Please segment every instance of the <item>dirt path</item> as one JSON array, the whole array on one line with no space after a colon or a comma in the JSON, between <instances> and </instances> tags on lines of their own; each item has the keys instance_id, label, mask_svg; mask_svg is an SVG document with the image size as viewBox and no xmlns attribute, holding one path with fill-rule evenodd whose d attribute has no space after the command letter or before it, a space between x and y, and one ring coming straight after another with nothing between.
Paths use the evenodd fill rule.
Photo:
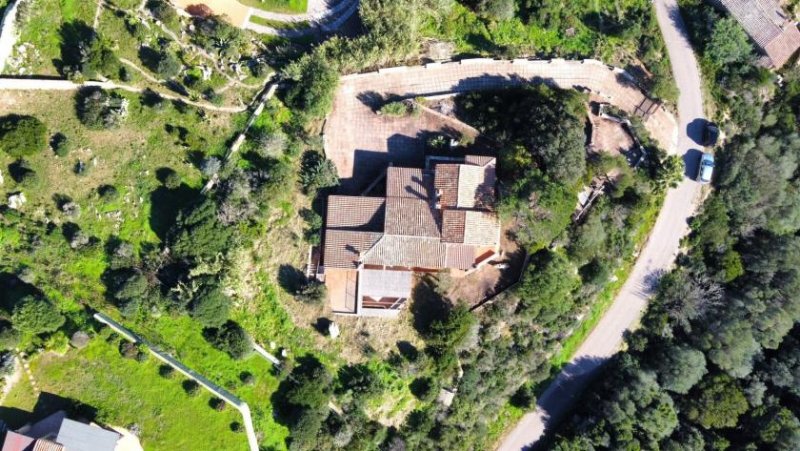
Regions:
<instances>
[{"instance_id":1,"label":"dirt path","mask_svg":"<svg viewBox=\"0 0 800 451\"><path fill-rule=\"evenodd\" d=\"M526 415L504 439L498 448L503 451L513 451L527 448L536 442L566 414L595 373L621 346L625 331L635 326L646 307L654 284L661 275L670 269L680 248L680 240L688 231L687 220L695 213L702 192L699 184L686 178L678 187L669 191L650 238L641 253L626 283L605 315L555 380L538 399L536 411ZM657 17L671 59L673 75L680 90L678 108L680 119L679 151L686 158L692 148L699 147L689 134L697 139L699 130L689 126L694 120L704 116L699 72L694 54L675 0L655 0ZM687 164L688 172L692 173L693 166Z\"/></svg>"}]
</instances>

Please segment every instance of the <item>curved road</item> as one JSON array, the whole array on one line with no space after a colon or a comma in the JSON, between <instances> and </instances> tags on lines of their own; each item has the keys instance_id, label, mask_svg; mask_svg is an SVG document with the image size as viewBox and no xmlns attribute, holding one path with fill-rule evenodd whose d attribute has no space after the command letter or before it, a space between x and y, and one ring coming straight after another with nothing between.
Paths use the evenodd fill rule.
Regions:
<instances>
[{"instance_id":1,"label":"curved road","mask_svg":"<svg viewBox=\"0 0 800 451\"><path fill-rule=\"evenodd\" d=\"M542 437L548 427L561 419L570 409L596 370L611 356L619 350L625 331L637 323L646 306L652 283L661 274L670 269L680 247L679 241L688 232L687 219L694 214L701 196L700 185L686 177L678 187L669 191L650 238L641 252L628 280L608 311L576 353L572 360L537 401L537 410L526 415L503 440L499 447L500 451L514 451L530 447ZM680 127L678 146L687 164L687 174L693 174L696 169L698 155L695 141L702 133L702 122L695 119L704 118L700 76L697 63L675 0L655 0L657 19L667 47L675 80L680 92L678 107Z\"/></svg>"}]
</instances>

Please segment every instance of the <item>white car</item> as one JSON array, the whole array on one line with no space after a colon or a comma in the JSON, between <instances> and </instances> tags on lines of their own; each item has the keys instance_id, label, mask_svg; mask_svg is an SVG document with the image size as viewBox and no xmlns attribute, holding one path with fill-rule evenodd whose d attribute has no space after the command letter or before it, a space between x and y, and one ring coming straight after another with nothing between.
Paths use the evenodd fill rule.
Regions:
<instances>
[{"instance_id":1,"label":"white car","mask_svg":"<svg viewBox=\"0 0 800 451\"><path fill-rule=\"evenodd\" d=\"M707 153L703 153L701 157L698 172L696 179L699 182L705 184L710 183L712 178L714 166L714 155Z\"/></svg>"}]
</instances>

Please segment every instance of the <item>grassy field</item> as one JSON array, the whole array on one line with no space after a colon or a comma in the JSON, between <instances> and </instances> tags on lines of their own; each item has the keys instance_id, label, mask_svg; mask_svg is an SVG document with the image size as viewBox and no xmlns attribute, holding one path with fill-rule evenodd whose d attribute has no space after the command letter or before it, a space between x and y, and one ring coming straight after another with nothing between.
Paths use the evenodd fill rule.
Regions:
<instances>
[{"instance_id":1,"label":"grassy field","mask_svg":"<svg viewBox=\"0 0 800 451\"><path fill-rule=\"evenodd\" d=\"M46 124L49 134L64 133L73 148L66 157L57 157L50 149L26 158L41 180L33 186L22 187L14 183L6 170L15 160L6 154L0 155L0 162L6 181L0 188L1 198L18 191L23 191L28 201L21 211L34 220L47 220L59 225L66 222L73 222L89 235L105 240L113 236L130 242L137 246L156 243L170 225L180 207L195 198L202 177L195 165L204 155L222 154L233 131L230 114L207 114L202 119L192 107L182 114L167 101L162 110L142 106L139 96L127 93L130 114L124 127L116 130L90 130L80 123L74 113L74 92L39 92L34 95L22 92L0 92L0 114L29 114L40 118ZM49 277L42 277L43 289L58 299L80 299L95 305L101 301L104 289L98 278L106 266L103 251L64 254L63 248L44 248L32 254L26 253L13 254L13 242L0 243L0 248L11 261L24 264ZM182 177L183 185L177 190L168 191L162 187L157 175L160 168L172 168ZM80 214L69 218L57 208L66 198L80 205ZM115 200L100 199L98 187L112 184L119 193ZM79 161L88 166L84 174L78 175L73 171Z\"/></svg>"},{"instance_id":2,"label":"grassy field","mask_svg":"<svg viewBox=\"0 0 800 451\"><path fill-rule=\"evenodd\" d=\"M99 336L94 338L87 347L81 350L71 350L63 356L47 353L31 360L31 369L42 391L81 402L96 410L96 421L103 424L126 427L137 425L141 432L140 437L143 447L148 450L203 449L247 450L247 441L244 434L231 432L231 422L241 422L241 415L229 405L222 413L208 406L212 395L201 389L196 396L189 396L180 385L185 379L176 373L169 378L159 376L160 362L150 357L144 362L123 358L118 351L118 337L106 328ZM20 411L31 412L38 401L25 377L13 388L0 411L0 417L15 427L32 418Z\"/></svg>"},{"instance_id":3,"label":"grassy field","mask_svg":"<svg viewBox=\"0 0 800 451\"><path fill-rule=\"evenodd\" d=\"M304 13L308 10L307 0L236 0L245 5L267 11L283 13Z\"/></svg>"}]
</instances>

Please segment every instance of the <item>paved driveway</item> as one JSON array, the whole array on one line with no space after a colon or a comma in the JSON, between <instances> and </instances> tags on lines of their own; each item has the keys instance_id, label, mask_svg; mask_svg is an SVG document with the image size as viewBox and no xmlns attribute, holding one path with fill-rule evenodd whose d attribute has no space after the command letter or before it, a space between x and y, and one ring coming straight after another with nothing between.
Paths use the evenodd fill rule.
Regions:
<instances>
[{"instance_id":1,"label":"paved driveway","mask_svg":"<svg viewBox=\"0 0 800 451\"><path fill-rule=\"evenodd\" d=\"M419 165L423 157L423 141L418 138L447 125L428 122L427 117L395 118L379 117L372 109L388 97L411 98L421 96L435 96L479 90L492 89L534 82L545 82L566 89L577 87L585 88L631 114L650 101L624 72L593 60L579 61L552 60L548 61L515 60L511 61L477 59L451 63L388 69L377 72L343 77L335 97L334 106L325 127L325 152L336 165L343 182L342 191L351 194L366 186L389 162L404 165ZM658 106L645 122L647 128L666 150L674 152L677 147L677 122L671 114Z\"/></svg>"},{"instance_id":2,"label":"paved driveway","mask_svg":"<svg viewBox=\"0 0 800 451\"><path fill-rule=\"evenodd\" d=\"M526 415L504 439L498 448L503 451L515 451L531 446L543 436L546 428L563 417L569 410L594 373L608 358L619 350L625 330L635 326L646 307L652 284L662 273L669 270L680 248L679 240L688 232L687 221L695 212L701 193L700 184L685 178L677 188L669 191L650 238L641 252L629 278L609 310L576 353L573 359L537 401L537 410ZM691 150L699 147L695 141L702 131L696 119L703 118L703 107L699 72L694 54L686 36L685 26L679 14L675 0L655 0L658 21L670 56L674 78L680 90L678 106L680 121L678 148L692 166L696 167L696 153Z\"/></svg>"}]
</instances>

